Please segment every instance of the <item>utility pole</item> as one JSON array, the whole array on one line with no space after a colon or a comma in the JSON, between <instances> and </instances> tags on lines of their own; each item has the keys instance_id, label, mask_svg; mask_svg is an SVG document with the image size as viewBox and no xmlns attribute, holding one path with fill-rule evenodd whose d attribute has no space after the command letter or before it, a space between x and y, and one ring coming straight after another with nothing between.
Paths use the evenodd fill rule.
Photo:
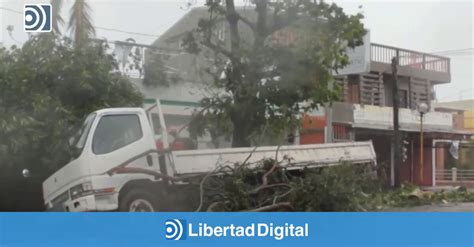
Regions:
<instances>
[{"instance_id":1,"label":"utility pole","mask_svg":"<svg viewBox=\"0 0 474 247\"><path fill-rule=\"evenodd\" d=\"M401 157L401 153L402 149L400 140L399 121L399 93L397 76L398 56L398 50L396 57L393 57L391 66L392 68L393 90L392 89L393 103L393 133L394 157L393 162L394 170L393 168L394 174L394 183L395 187L400 187L400 173Z\"/></svg>"},{"instance_id":2,"label":"utility pole","mask_svg":"<svg viewBox=\"0 0 474 247\"><path fill-rule=\"evenodd\" d=\"M326 143L333 143L334 140L333 139L334 136L333 131L333 112L332 103L326 103L326 119L327 117L326 124L327 122L326 129ZM330 81L328 85L328 89L332 92L334 89L334 82L332 81Z\"/></svg>"}]
</instances>

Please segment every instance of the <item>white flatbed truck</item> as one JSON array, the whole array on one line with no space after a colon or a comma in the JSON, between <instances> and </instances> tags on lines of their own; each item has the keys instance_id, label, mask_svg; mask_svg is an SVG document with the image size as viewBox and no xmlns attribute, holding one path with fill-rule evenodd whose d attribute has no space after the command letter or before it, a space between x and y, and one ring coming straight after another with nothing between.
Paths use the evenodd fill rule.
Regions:
<instances>
[{"instance_id":1,"label":"white flatbed truck","mask_svg":"<svg viewBox=\"0 0 474 247\"><path fill-rule=\"evenodd\" d=\"M86 119L81 129L73 140L76 153L71 161L44 181L43 186L43 195L47 211L67 211L71 212L88 211L161 211L171 193L179 193L179 188L184 182L176 182L173 178L193 175L206 174L215 170L217 165L242 163L245 159L250 164L266 158L274 158L277 151L280 157L289 156L292 159L280 164L288 169L300 169L335 165L345 162L356 164L369 163L376 164L376 156L371 142L357 142L305 145L276 146L195 150L170 150L165 123L159 100L157 100L156 107L160 116L159 122L164 132L159 135L155 135L150 111L139 108L112 108L99 110L90 114ZM156 136L160 137L163 149L157 148ZM174 211L173 207L165 210Z\"/></svg>"}]
</instances>

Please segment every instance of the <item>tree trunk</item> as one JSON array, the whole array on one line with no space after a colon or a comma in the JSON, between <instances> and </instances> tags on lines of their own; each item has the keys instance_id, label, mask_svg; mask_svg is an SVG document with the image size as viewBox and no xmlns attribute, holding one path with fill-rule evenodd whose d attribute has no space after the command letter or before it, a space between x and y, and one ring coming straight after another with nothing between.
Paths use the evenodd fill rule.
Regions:
<instances>
[{"instance_id":1,"label":"tree trunk","mask_svg":"<svg viewBox=\"0 0 474 247\"><path fill-rule=\"evenodd\" d=\"M256 32L254 34L255 38L254 43L254 47L255 51L262 49L264 45L264 41L267 35L268 30L267 29L267 7L268 5L267 0L261 0L256 2L257 22L256 28Z\"/></svg>"},{"instance_id":2,"label":"tree trunk","mask_svg":"<svg viewBox=\"0 0 474 247\"><path fill-rule=\"evenodd\" d=\"M245 104L236 100L235 104L239 106L234 108L230 115L233 126L232 147L249 147L251 144L249 138L253 126L250 126L250 122L251 116L249 116L246 110Z\"/></svg>"},{"instance_id":3,"label":"tree trunk","mask_svg":"<svg viewBox=\"0 0 474 247\"><path fill-rule=\"evenodd\" d=\"M236 86L234 87L233 94L235 105L242 101L242 96L243 92L241 92L243 85L240 54L240 39L238 27L238 15L235 9L234 0L226 0L226 18L229 25L230 35L230 50L233 55L230 59L232 64L232 72L228 75L232 81ZM244 116L245 114L243 108L242 110L231 112L231 120L233 124L233 130L232 147L245 147L250 146L250 142L248 140L249 135Z\"/></svg>"},{"instance_id":4,"label":"tree trunk","mask_svg":"<svg viewBox=\"0 0 474 247\"><path fill-rule=\"evenodd\" d=\"M243 123L240 126L236 127L236 122L234 122L234 128L232 140L232 147L249 147L251 144L248 138L250 134L248 130L250 129Z\"/></svg>"}]
</instances>

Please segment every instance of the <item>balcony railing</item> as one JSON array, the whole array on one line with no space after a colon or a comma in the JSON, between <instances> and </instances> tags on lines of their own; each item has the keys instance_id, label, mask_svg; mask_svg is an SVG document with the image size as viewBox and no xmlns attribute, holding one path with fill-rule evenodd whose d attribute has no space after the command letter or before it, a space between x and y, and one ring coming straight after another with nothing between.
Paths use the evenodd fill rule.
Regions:
<instances>
[{"instance_id":1,"label":"balcony railing","mask_svg":"<svg viewBox=\"0 0 474 247\"><path fill-rule=\"evenodd\" d=\"M364 105L354 104L352 110L354 124L364 126L371 126L373 125L382 127L386 129L393 128L393 107L384 107L369 105ZM429 111L431 112L424 114L424 128L427 130L453 130L453 115L450 113ZM416 110L401 108L399 111L399 122L402 128L414 130L419 130L421 121L420 114ZM334 112L334 114L341 114L341 112ZM345 108L339 107L342 109L347 109Z\"/></svg>"},{"instance_id":2,"label":"balcony railing","mask_svg":"<svg viewBox=\"0 0 474 247\"><path fill-rule=\"evenodd\" d=\"M446 57L404 49L389 46L375 43L371 43L371 61L389 64L391 64L392 58L397 57L400 65L422 70L432 71L446 73L450 73L450 59Z\"/></svg>"}]
</instances>

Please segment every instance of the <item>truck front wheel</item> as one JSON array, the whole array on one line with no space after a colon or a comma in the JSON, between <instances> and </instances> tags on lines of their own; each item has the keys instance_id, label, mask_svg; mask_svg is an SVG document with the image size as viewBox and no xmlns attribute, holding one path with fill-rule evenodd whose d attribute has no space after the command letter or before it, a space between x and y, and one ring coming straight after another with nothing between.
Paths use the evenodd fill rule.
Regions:
<instances>
[{"instance_id":1,"label":"truck front wheel","mask_svg":"<svg viewBox=\"0 0 474 247\"><path fill-rule=\"evenodd\" d=\"M150 192L143 190L133 189L135 190L128 191L121 199L119 203L119 211L126 212L156 212L160 210L158 200L156 196Z\"/></svg>"}]
</instances>

